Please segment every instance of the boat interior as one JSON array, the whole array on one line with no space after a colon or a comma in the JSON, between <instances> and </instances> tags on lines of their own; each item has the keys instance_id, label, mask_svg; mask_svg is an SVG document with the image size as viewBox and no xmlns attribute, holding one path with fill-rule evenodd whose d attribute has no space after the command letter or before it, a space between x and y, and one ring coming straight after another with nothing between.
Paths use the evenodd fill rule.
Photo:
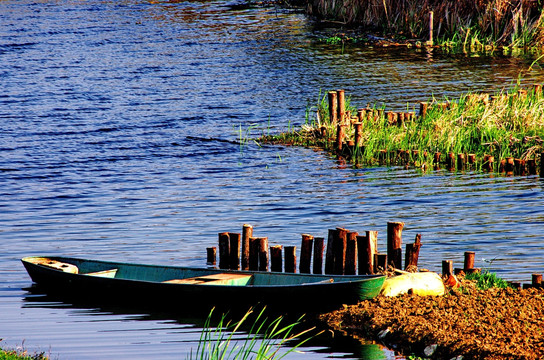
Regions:
<instances>
[{"instance_id":1,"label":"boat interior","mask_svg":"<svg viewBox=\"0 0 544 360\"><path fill-rule=\"evenodd\" d=\"M296 274L265 272L225 271L212 268L205 269L164 266L142 265L85 260L81 259L56 257L26 257L22 261L73 274L105 278L158 282L170 284L215 285L240 286L267 286L298 285L322 283L332 283L336 280L345 281L355 280L345 276L340 279L326 275Z\"/></svg>"}]
</instances>

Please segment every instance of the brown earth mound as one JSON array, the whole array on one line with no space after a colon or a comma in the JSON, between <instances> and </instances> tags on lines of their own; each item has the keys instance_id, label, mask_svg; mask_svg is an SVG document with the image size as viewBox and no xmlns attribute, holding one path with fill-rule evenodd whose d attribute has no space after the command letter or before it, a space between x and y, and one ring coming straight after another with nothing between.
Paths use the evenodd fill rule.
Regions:
<instances>
[{"instance_id":1,"label":"brown earth mound","mask_svg":"<svg viewBox=\"0 0 544 360\"><path fill-rule=\"evenodd\" d=\"M473 282L463 281L461 288L441 297L423 297L408 295L402 295L398 297L379 297L323 315L319 318L333 329L352 335L375 339L400 350L406 355L414 354L423 356L425 351L431 358L450 359L460 355L465 359L544 359L544 289L528 289L524 290L502 289L478 290Z\"/></svg>"}]
</instances>

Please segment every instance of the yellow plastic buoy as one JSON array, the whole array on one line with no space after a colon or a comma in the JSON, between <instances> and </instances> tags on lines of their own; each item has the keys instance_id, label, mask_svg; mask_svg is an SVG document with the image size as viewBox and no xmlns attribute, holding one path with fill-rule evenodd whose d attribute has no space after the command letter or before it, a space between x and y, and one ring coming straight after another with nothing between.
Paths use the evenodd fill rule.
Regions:
<instances>
[{"instance_id":1,"label":"yellow plastic buoy","mask_svg":"<svg viewBox=\"0 0 544 360\"><path fill-rule=\"evenodd\" d=\"M403 273L402 275L396 276L386 279L381 293L385 296L395 296L411 292L413 294L423 296L440 296L445 294L445 287L441 278L437 273L431 272L421 272L419 273Z\"/></svg>"}]
</instances>

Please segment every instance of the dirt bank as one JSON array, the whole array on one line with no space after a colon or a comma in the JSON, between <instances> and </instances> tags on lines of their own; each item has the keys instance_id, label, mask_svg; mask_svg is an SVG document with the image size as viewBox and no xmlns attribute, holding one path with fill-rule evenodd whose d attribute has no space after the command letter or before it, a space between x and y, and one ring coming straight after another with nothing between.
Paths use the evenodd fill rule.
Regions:
<instances>
[{"instance_id":1,"label":"dirt bank","mask_svg":"<svg viewBox=\"0 0 544 360\"><path fill-rule=\"evenodd\" d=\"M444 297L422 297L407 295L391 298L381 296L375 299L362 302L321 316L321 320L334 330L341 331L347 334L375 339L385 344L396 348L406 355L413 354L423 356L425 351L433 353L430 357L438 359L450 359L460 355L465 359L544 359L544 289L528 289L524 290L504 289L478 290L473 282L464 280L462 288L451 292Z\"/></svg>"}]
</instances>

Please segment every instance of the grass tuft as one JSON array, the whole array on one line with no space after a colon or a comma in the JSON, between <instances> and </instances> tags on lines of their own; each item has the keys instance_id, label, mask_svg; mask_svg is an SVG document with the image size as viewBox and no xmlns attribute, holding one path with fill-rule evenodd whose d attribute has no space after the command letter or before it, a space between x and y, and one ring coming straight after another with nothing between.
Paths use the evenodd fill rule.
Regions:
<instances>
[{"instance_id":1,"label":"grass tuft","mask_svg":"<svg viewBox=\"0 0 544 360\"><path fill-rule=\"evenodd\" d=\"M264 314L265 308L256 315L255 319L251 318L253 310L249 310L238 322L231 323L223 313L216 327L211 327L212 311L208 316L195 353L191 352L186 360L245 360L249 359L260 360L279 360L289 354L308 341L311 337L301 340L299 338L308 334L313 328L298 332L295 331L295 327L300 324L300 320L287 325L282 324L282 316L270 321ZM242 340L234 338L240 334L241 328L249 319L252 321L249 332ZM284 351L280 351L289 341L298 341L295 345Z\"/></svg>"},{"instance_id":2,"label":"grass tuft","mask_svg":"<svg viewBox=\"0 0 544 360\"><path fill-rule=\"evenodd\" d=\"M494 273L489 272L488 270L484 270L482 273L476 272L464 275L466 280L472 280L476 281L476 287L482 290L487 290L493 288L506 288L511 287L509 283L505 280L500 278Z\"/></svg>"}]
</instances>

